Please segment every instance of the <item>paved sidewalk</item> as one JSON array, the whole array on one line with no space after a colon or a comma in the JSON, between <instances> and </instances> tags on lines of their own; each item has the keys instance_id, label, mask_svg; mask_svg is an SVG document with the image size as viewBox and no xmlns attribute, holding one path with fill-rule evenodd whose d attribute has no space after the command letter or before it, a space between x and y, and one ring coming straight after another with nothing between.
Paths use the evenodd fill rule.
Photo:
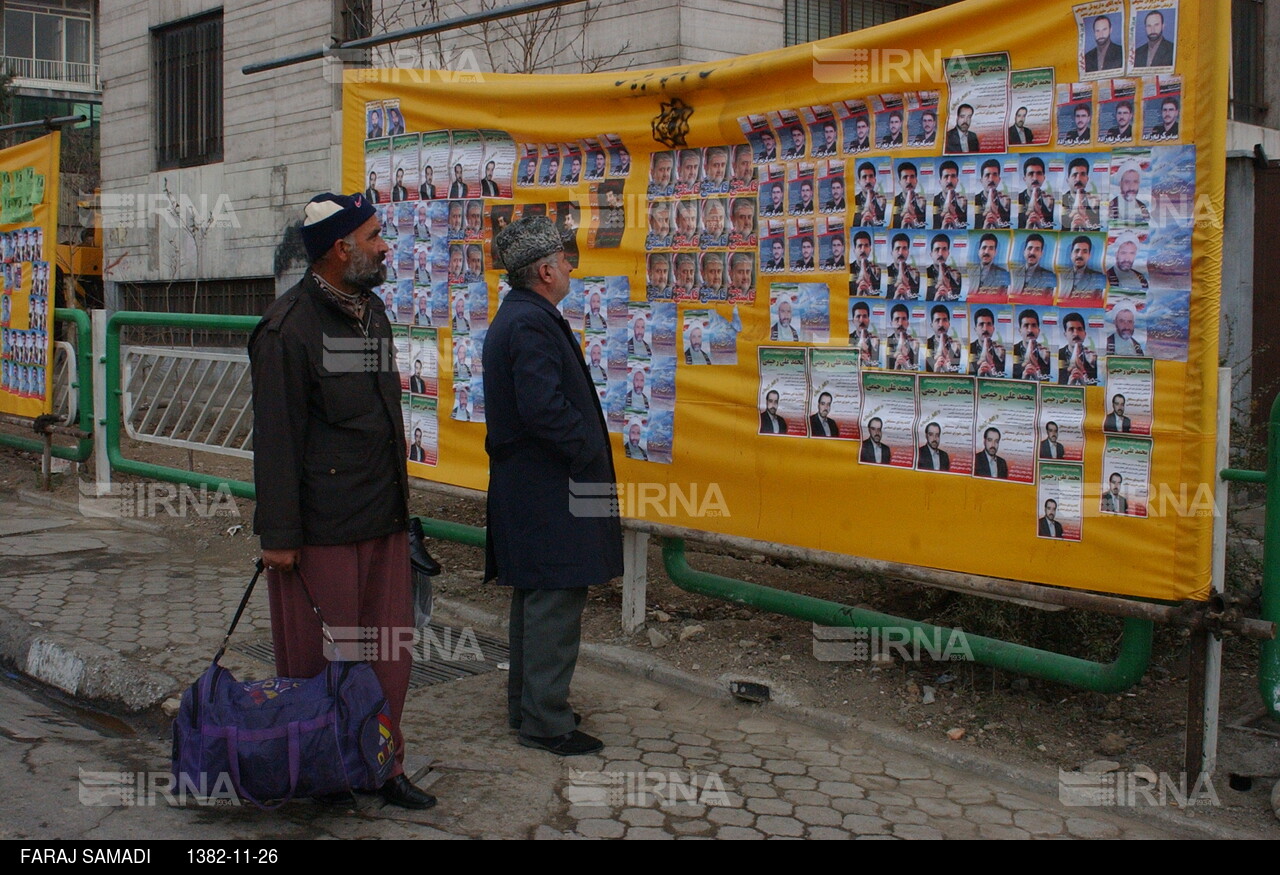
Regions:
<instances>
[{"instance_id":1,"label":"paved sidewalk","mask_svg":"<svg viewBox=\"0 0 1280 875\"><path fill-rule=\"evenodd\" d=\"M503 671L492 671L410 691L404 722L412 773L434 766L423 782L442 800L430 813L405 813L362 802L358 829L333 822L342 816L313 805L288 806L290 823L312 819L330 835L445 836L528 838L1025 838L1030 837L1129 838L1239 836L1200 814L1062 805L1056 795L1056 775L1016 772L1009 767L922 748L894 732L836 732L819 729L774 706L762 708L699 692L696 678L675 686L644 680L653 656L593 647L574 680L575 702L584 715L584 727L607 742L603 755L564 760L519 746L505 722ZM152 707L177 694L207 666L248 577L257 540L239 536L245 554L227 567L209 567L192 545L173 540L158 527L80 518L71 507L8 494L0 502L0 645L0 655L36 677L77 695L136 709ZM272 667L244 653L244 645L268 641L265 586L253 599L225 664L241 677L267 676ZM461 605L439 605L437 614L447 623L502 634L499 621ZM148 769L167 770L167 752L161 739L129 741ZM280 819L241 810L234 815L238 835L280 828ZM208 811L190 822L193 836L219 815Z\"/></svg>"}]
</instances>

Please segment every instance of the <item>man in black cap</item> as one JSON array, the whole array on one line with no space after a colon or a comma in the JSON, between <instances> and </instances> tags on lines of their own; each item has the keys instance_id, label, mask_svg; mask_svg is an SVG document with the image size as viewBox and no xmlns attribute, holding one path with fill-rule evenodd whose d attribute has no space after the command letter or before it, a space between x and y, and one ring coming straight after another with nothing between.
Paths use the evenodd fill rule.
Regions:
<instances>
[{"instance_id":1,"label":"man in black cap","mask_svg":"<svg viewBox=\"0 0 1280 875\"><path fill-rule=\"evenodd\" d=\"M486 578L512 588L509 629L508 719L521 744L568 757L602 750L603 742L576 729L578 721L567 700L579 648L581 617L589 587L622 575L622 545L615 490L616 479L605 418L578 340L556 306L568 295L571 265L555 226L543 217L526 217L501 230L494 242L512 285L489 329L483 352L483 375L490 465Z\"/></svg>"},{"instance_id":2,"label":"man in black cap","mask_svg":"<svg viewBox=\"0 0 1280 875\"><path fill-rule=\"evenodd\" d=\"M391 327L373 291L386 280L387 246L373 205L362 195L343 196L325 193L307 203L301 236L312 265L300 282L269 306L249 341L254 403L254 462L257 503L254 527L260 538L269 587L271 626L278 675L306 679L324 671L327 655L312 599L330 626L379 629L378 659L369 659L390 707L395 759L391 777L379 790L387 803L423 810L437 801L413 785L403 773L404 748L400 722L408 686L412 655L398 646L414 627L409 564L406 445ZM351 793L340 793L321 801L353 806Z\"/></svg>"}]
</instances>

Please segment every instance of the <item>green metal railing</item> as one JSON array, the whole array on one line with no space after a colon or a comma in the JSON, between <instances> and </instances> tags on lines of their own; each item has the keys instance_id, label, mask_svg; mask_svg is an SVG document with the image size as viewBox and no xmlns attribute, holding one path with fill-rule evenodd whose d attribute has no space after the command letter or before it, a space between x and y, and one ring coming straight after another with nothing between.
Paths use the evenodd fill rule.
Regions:
<instances>
[{"instance_id":1,"label":"green metal railing","mask_svg":"<svg viewBox=\"0 0 1280 875\"><path fill-rule=\"evenodd\" d=\"M1265 472L1225 468L1219 473L1222 480L1264 485L1266 490L1261 606L1260 619L1280 624L1280 395L1272 405L1268 426L1267 462ZM1273 719L1280 720L1280 638L1262 641L1258 676L1259 690L1265 706Z\"/></svg>"},{"instance_id":2,"label":"green metal railing","mask_svg":"<svg viewBox=\"0 0 1280 875\"><path fill-rule=\"evenodd\" d=\"M87 313L81 310L68 308L55 308L55 325L58 320L75 322L76 328L75 378L72 386L78 393L78 427L81 432L93 433L93 372L90 319ZM92 438L81 438L73 445L53 445L49 451L54 457L79 463L85 461L91 456L93 447ZM34 453L43 453L46 444L41 440L0 433L0 445Z\"/></svg>"},{"instance_id":3,"label":"green metal railing","mask_svg":"<svg viewBox=\"0 0 1280 875\"><path fill-rule=\"evenodd\" d=\"M121 434L123 427L121 413L122 379L120 330L126 326L158 326L221 331L251 331L260 321L258 317L202 314L180 314L125 311L114 314L107 323L105 352L106 374L106 428L107 456L112 470L199 487L225 488L236 497L251 499L256 495L252 483L223 478L125 458L121 449Z\"/></svg>"},{"instance_id":4,"label":"green metal railing","mask_svg":"<svg viewBox=\"0 0 1280 875\"><path fill-rule=\"evenodd\" d=\"M962 637L964 647L975 662L1030 676L1104 693L1119 692L1132 686L1143 676L1149 663L1152 648L1153 624L1150 620L1125 618L1119 653L1112 663L1100 663L920 622L695 570L687 564L683 540L663 538L664 568L672 581L684 590L793 617L826 626L905 630L928 641L942 641L943 633L956 632Z\"/></svg>"}]
</instances>

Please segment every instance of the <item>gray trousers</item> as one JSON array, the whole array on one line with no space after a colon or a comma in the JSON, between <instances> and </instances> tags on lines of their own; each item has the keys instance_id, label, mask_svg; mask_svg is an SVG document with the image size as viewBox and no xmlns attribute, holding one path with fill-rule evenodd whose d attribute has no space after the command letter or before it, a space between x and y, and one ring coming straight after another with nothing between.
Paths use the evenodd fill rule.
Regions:
<instances>
[{"instance_id":1,"label":"gray trousers","mask_svg":"<svg viewBox=\"0 0 1280 875\"><path fill-rule=\"evenodd\" d=\"M541 590L513 588L509 621L508 715L510 720L520 722L522 735L534 737L554 737L573 732L575 725L568 697L579 648L582 615L587 596L587 588Z\"/></svg>"}]
</instances>

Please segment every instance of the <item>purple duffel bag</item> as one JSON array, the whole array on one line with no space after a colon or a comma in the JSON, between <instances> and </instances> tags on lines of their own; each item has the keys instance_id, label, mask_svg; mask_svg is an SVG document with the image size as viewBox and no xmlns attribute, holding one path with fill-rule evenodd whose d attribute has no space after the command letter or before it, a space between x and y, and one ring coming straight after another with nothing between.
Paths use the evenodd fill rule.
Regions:
<instances>
[{"instance_id":1,"label":"purple duffel bag","mask_svg":"<svg viewBox=\"0 0 1280 875\"><path fill-rule=\"evenodd\" d=\"M239 797L261 808L275 807L292 799L355 790L375 791L387 781L395 761L390 709L372 668L365 662L333 661L315 678L276 678L242 683L219 663L261 571L260 563L223 642L207 671L184 693L173 727L172 766L176 790L208 796L209 788L231 786Z\"/></svg>"}]
</instances>

